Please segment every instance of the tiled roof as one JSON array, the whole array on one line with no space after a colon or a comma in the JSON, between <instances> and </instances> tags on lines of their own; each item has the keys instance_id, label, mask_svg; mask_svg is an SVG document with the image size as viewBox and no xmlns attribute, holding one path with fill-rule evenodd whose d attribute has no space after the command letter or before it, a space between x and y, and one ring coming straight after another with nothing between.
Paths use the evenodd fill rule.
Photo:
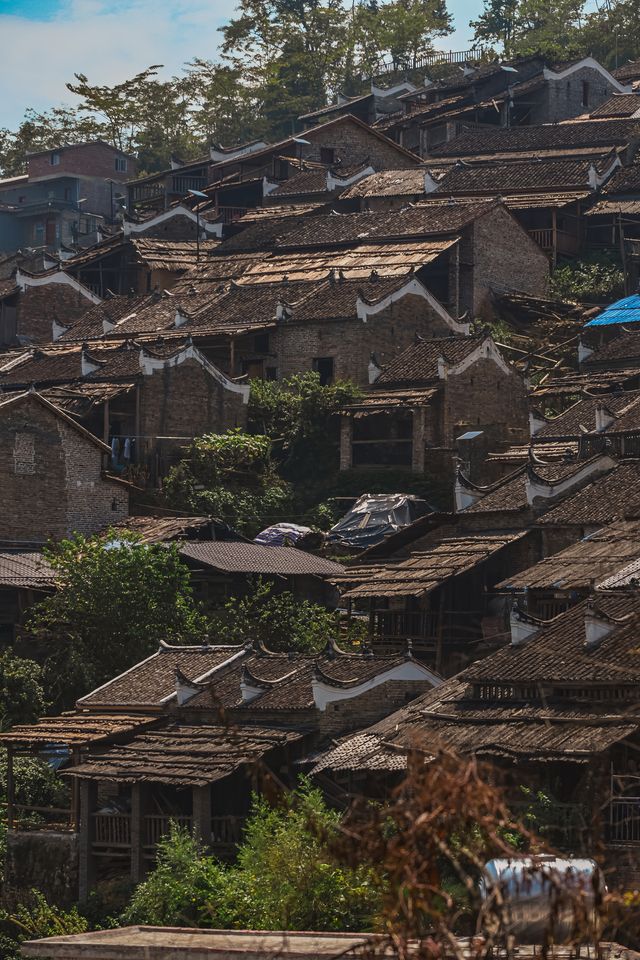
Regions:
<instances>
[{"instance_id":1,"label":"tiled roof","mask_svg":"<svg viewBox=\"0 0 640 960\"><path fill-rule=\"evenodd\" d=\"M377 597L413 597L424 596L451 578L466 572L483 563L499 551L525 536L525 532L495 534L480 534L444 539L426 551L413 551L407 560L367 564L348 568L341 577L332 579L346 599Z\"/></svg>"},{"instance_id":2,"label":"tiled roof","mask_svg":"<svg viewBox=\"0 0 640 960\"><path fill-rule=\"evenodd\" d=\"M637 424L636 429L640 429L640 391L629 391L584 398L575 403L561 414L551 419L537 431L533 439L534 444L548 439L575 438L586 432L593 432L596 428L596 408L603 404L616 418L606 432L614 432L633 429L633 423Z\"/></svg>"},{"instance_id":3,"label":"tiled roof","mask_svg":"<svg viewBox=\"0 0 640 960\"><path fill-rule=\"evenodd\" d=\"M640 95L636 93L628 94L615 94L599 106L589 115L593 118L632 118L640 109Z\"/></svg>"},{"instance_id":4,"label":"tiled roof","mask_svg":"<svg viewBox=\"0 0 640 960\"><path fill-rule=\"evenodd\" d=\"M624 82L640 78L640 60L633 60L635 61L630 61L623 65L612 70L612 75L621 82L624 83Z\"/></svg>"},{"instance_id":5,"label":"tiled roof","mask_svg":"<svg viewBox=\"0 0 640 960\"><path fill-rule=\"evenodd\" d=\"M462 194L475 195L485 194L495 196L508 193L515 194L528 190L555 193L560 189L566 191L567 188L589 188L592 166L591 161L570 159L562 160L535 159L535 157L525 162L521 161L492 163L473 163L466 161L461 161L452 167L438 182L437 193L448 195Z\"/></svg>"},{"instance_id":6,"label":"tiled roof","mask_svg":"<svg viewBox=\"0 0 640 960\"><path fill-rule=\"evenodd\" d=\"M422 340L404 350L382 373L375 384L375 388L379 386L383 388L390 386L415 385L438 379L438 361L442 359L447 363L453 365L458 364L476 350L486 339L484 335L475 335Z\"/></svg>"},{"instance_id":7,"label":"tiled roof","mask_svg":"<svg viewBox=\"0 0 640 960\"><path fill-rule=\"evenodd\" d=\"M565 590L585 588L619 571L631 561L640 558L640 521L619 521L604 528L527 569L509 577L497 585L497 589L556 589Z\"/></svg>"},{"instance_id":8,"label":"tiled roof","mask_svg":"<svg viewBox=\"0 0 640 960\"><path fill-rule=\"evenodd\" d=\"M70 329L55 342L74 341L97 337L101 337L105 331L105 325L116 325L122 320L156 301L156 297L153 293L143 296L114 296L108 297L98 304L91 306L81 318L74 323L70 324Z\"/></svg>"},{"instance_id":9,"label":"tiled roof","mask_svg":"<svg viewBox=\"0 0 640 960\"><path fill-rule=\"evenodd\" d=\"M162 645L159 651L129 670L78 700L79 708L117 707L134 709L139 708L160 707L163 701L175 694L176 687L175 676L176 668L194 681L199 681L234 655L243 655L245 647L240 646L218 645L186 646L182 647Z\"/></svg>"},{"instance_id":10,"label":"tiled roof","mask_svg":"<svg viewBox=\"0 0 640 960\"><path fill-rule=\"evenodd\" d=\"M155 718L148 718L138 715L128 715L124 713L102 715L98 713L87 715L78 713L52 718L44 718L33 724L22 724L13 726L10 731L0 734L0 743L32 748L36 746L66 745L76 747L107 740L121 736L125 736L154 722Z\"/></svg>"},{"instance_id":11,"label":"tiled roof","mask_svg":"<svg viewBox=\"0 0 640 960\"><path fill-rule=\"evenodd\" d=\"M364 178L345 190L340 198L344 199L374 197L417 196L424 194L425 190L425 167L418 167L406 169L381 171Z\"/></svg>"},{"instance_id":12,"label":"tiled roof","mask_svg":"<svg viewBox=\"0 0 640 960\"><path fill-rule=\"evenodd\" d=\"M301 195L311 195L327 193L327 170L323 168L312 170L304 170L292 176L278 186L270 195L277 197L281 197Z\"/></svg>"},{"instance_id":13,"label":"tiled roof","mask_svg":"<svg viewBox=\"0 0 640 960\"><path fill-rule=\"evenodd\" d=\"M248 727L215 725L190 726L174 723L162 729L141 732L124 746L113 745L95 754L89 754L80 764L65 769L65 775L87 779L112 780L119 782L153 782L179 786L205 785L226 777L243 766L254 763L269 752L301 738L300 733L252 726Z\"/></svg>"},{"instance_id":14,"label":"tiled roof","mask_svg":"<svg viewBox=\"0 0 640 960\"><path fill-rule=\"evenodd\" d=\"M115 529L125 529L139 536L143 543L151 544L179 540L197 538L204 539L214 532L214 528L222 526L221 522L210 517L200 516L191 517L187 516L129 516L127 520L117 525Z\"/></svg>"},{"instance_id":15,"label":"tiled roof","mask_svg":"<svg viewBox=\"0 0 640 960\"><path fill-rule=\"evenodd\" d=\"M538 522L542 524L589 526L609 523L616 519L634 519L640 517L640 461L622 461L607 474L592 481L576 493L568 497L541 517Z\"/></svg>"},{"instance_id":16,"label":"tiled roof","mask_svg":"<svg viewBox=\"0 0 640 960\"><path fill-rule=\"evenodd\" d=\"M337 563L293 547L265 546L254 543L211 541L198 542L189 540L180 546L181 555L187 559L217 570L233 573L267 574L285 576L307 576L326 577L338 575L344 570L343 566Z\"/></svg>"},{"instance_id":17,"label":"tiled roof","mask_svg":"<svg viewBox=\"0 0 640 960\"><path fill-rule=\"evenodd\" d=\"M457 137L431 151L434 158L449 157L477 156L483 154L517 152L529 152L535 156L537 150L561 149L604 146L624 146L640 136L640 120L616 119L608 121L598 120L548 124L535 126L493 127L474 128L463 132Z\"/></svg>"},{"instance_id":18,"label":"tiled roof","mask_svg":"<svg viewBox=\"0 0 640 960\"><path fill-rule=\"evenodd\" d=\"M485 487L475 487L483 492L480 499L474 504L461 511L462 515L492 512L517 511L523 510L529 507L527 495L527 473L528 465L525 464L503 479ZM584 467L584 462L578 461L568 462L536 463L535 470L537 476L550 483L556 482L579 472Z\"/></svg>"},{"instance_id":19,"label":"tiled roof","mask_svg":"<svg viewBox=\"0 0 640 960\"><path fill-rule=\"evenodd\" d=\"M40 552L30 551L0 552L0 586L7 588L40 590L53 587L55 580L55 572L49 563Z\"/></svg>"}]
</instances>

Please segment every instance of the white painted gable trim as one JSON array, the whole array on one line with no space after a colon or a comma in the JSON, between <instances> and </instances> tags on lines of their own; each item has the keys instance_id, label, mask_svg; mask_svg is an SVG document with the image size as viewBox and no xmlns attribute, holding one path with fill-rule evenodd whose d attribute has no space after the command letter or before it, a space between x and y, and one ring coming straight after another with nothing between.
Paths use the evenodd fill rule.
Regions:
<instances>
[{"instance_id":1,"label":"white painted gable trim","mask_svg":"<svg viewBox=\"0 0 640 960\"><path fill-rule=\"evenodd\" d=\"M334 176L330 170L327 171L326 183L327 191L331 191L340 188L345 188L357 182L365 177L371 176L376 171L370 165L357 172L350 177L342 178Z\"/></svg>"},{"instance_id":2,"label":"white painted gable trim","mask_svg":"<svg viewBox=\"0 0 640 960\"><path fill-rule=\"evenodd\" d=\"M545 80L556 81L563 80L583 68L590 68L596 71L612 85L618 92L625 93L632 93L632 87L620 84L598 61L591 57L586 57L562 71L557 72L545 67L543 71L543 76Z\"/></svg>"},{"instance_id":3,"label":"white painted gable trim","mask_svg":"<svg viewBox=\"0 0 640 960\"><path fill-rule=\"evenodd\" d=\"M413 660L408 660L403 663L395 666L365 682L349 688L335 687L316 678L312 679L312 687L315 707L323 713L329 703L352 699L361 695L389 681L416 681L427 680L434 688L442 683L441 678Z\"/></svg>"},{"instance_id":4,"label":"white painted gable trim","mask_svg":"<svg viewBox=\"0 0 640 960\"><path fill-rule=\"evenodd\" d=\"M588 464L581 470L562 481L554 484L546 483L533 479L529 476L526 477L526 490L528 504L532 505L536 499L545 499L554 498L572 489L585 480L592 476L596 475L614 467L616 462L610 457L603 456Z\"/></svg>"},{"instance_id":5,"label":"white painted gable trim","mask_svg":"<svg viewBox=\"0 0 640 960\"><path fill-rule=\"evenodd\" d=\"M194 345L190 344L175 355L169 358L160 358L154 357L141 348L139 360L141 372L147 377L170 366L177 366L189 359L195 359L212 378L222 385L225 390L241 395L244 404L248 403L251 386L238 384L231 380L202 354Z\"/></svg>"},{"instance_id":6,"label":"white painted gable trim","mask_svg":"<svg viewBox=\"0 0 640 960\"><path fill-rule=\"evenodd\" d=\"M73 277L63 271L59 271L53 274L39 277L33 277L23 274L18 269L15 280L17 285L23 293L27 288L45 286L52 284L60 284L67 285L85 297L91 302L96 305L102 302L101 298L99 297Z\"/></svg>"},{"instance_id":7,"label":"white painted gable trim","mask_svg":"<svg viewBox=\"0 0 640 960\"><path fill-rule=\"evenodd\" d=\"M372 81L371 86L371 93L382 99L393 97L402 92L412 93L416 91L417 87L409 81L403 81L389 88L384 88L376 86Z\"/></svg>"},{"instance_id":8,"label":"white painted gable trim","mask_svg":"<svg viewBox=\"0 0 640 960\"><path fill-rule=\"evenodd\" d=\"M124 221L123 230L125 237L146 232L149 229L161 224L178 216L183 216L197 224L198 218L196 214L189 208L182 205L178 205L140 224ZM222 237L222 223L213 223L200 219L200 230L213 236L220 238Z\"/></svg>"},{"instance_id":9,"label":"white painted gable trim","mask_svg":"<svg viewBox=\"0 0 640 960\"><path fill-rule=\"evenodd\" d=\"M216 673L224 668L228 667L232 663L238 659L247 656L247 648L243 646L240 650L232 654L225 660L221 663L205 672L194 679L194 683L200 685L210 679ZM177 692L175 690L160 700L160 704L164 704L176 698ZM149 660L158 655L157 653L148 658ZM126 674L135 668L135 666L125 672ZM109 685L110 680L105 686ZM143 663L147 663L146 659Z\"/></svg>"},{"instance_id":10,"label":"white painted gable trim","mask_svg":"<svg viewBox=\"0 0 640 960\"><path fill-rule=\"evenodd\" d=\"M60 324L55 320L53 320L52 325L52 339L54 342L57 340L71 328L64 326Z\"/></svg>"},{"instance_id":11,"label":"white painted gable trim","mask_svg":"<svg viewBox=\"0 0 640 960\"><path fill-rule=\"evenodd\" d=\"M416 277L412 277L407 283L375 304L368 304L358 296L356 307L358 318L365 323L371 317L387 309L391 304L411 295L419 296L426 301L454 332L465 335L469 335L469 324L456 321L442 305Z\"/></svg>"},{"instance_id":12,"label":"white painted gable trim","mask_svg":"<svg viewBox=\"0 0 640 960\"><path fill-rule=\"evenodd\" d=\"M438 364L438 374L440 379L446 379L451 376L456 376L461 374L480 359L490 359L507 375L514 373L514 371L507 363L504 359L491 338L486 338L474 351L456 365L451 365L443 359L439 359Z\"/></svg>"}]
</instances>

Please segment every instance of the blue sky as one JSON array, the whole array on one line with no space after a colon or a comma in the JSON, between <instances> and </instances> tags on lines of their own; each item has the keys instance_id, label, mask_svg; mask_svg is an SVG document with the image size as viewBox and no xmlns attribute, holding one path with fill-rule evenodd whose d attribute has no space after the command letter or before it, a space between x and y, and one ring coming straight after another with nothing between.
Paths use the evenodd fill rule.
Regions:
<instances>
[{"instance_id":1,"label":"blue sky","mask_svg":"<svg viewBox=\"0 0 640 960\"><path fill-rule=\"evenodd\" d=\"M218 40L217 28L232 16L237 0L0 0L0 36L2 40L2 56L0 60L0 126L16 127L28 106L42 109L75 99L64 89L74 72L85 73L91 82L106 83L118 82L153 63L163 63L166 77L179 72L181 65L194 56L214 59ZM456 34L442 42L447 49L465 49L470 37L468 22L481 6L481 0L449 0L449 8L456 21Z\"/></svg>"}]
</instances>

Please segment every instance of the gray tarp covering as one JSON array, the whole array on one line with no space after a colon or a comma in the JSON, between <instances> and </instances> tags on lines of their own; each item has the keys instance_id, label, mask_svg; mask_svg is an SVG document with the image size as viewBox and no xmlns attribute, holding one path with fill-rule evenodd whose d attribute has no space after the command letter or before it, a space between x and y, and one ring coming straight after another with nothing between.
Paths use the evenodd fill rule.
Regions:
<instances>
[{"instance_id":1,"label":"gray tarp covering","mask_svg":"<svg viewBox=\"0 0 640 960\"><path fill-rule=\"evenodd\" d=\"M424 500L415 496L404 494L366 494L361 496L349 511L331 529L328 536L329 542L340 543L359 549L364 549L380 542L386 537L409 525L416 519L432 510Z\"/></svg>"}]
</instances>

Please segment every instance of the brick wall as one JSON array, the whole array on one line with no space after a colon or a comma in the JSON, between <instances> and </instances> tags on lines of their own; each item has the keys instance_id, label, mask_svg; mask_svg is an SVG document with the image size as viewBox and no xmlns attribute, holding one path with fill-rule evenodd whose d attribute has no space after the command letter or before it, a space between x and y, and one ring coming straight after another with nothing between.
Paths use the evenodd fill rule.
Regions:
<instances>
[{"instance_id":1,"label":"brick wall","mask_svg":"<svg viewBox=\"0 0 640 960\"><path fill-rule=\"evenodd\" d=\"M321 146L333 148L335 152L335 159L351 165L368 162L377 170L394 169L402 169L415 166L416 162L407 157L392 144L382 140L374 134L354 123L345 121L313 132L306 131L304 135L317 149ZM312 150L308 159L319 158L319 150Z\"/></svg>"},{"instance_id":2,"label":"brick wall","mask_svg":"<svg viewBox=\"0 0 640 960\"><path fill-rule=\"evenodd\" d=\"M163 437L190 438L210 432L223 432L229 428L245 425L247 408L239 394L226 389L217 381L194 359L188 359L179 364L167 364L164 368L144 377L141 388L140 413L140 435L148 438ZM164 442L162 449L166 451L180 447L180 440Z\"/></svg>"},{"instance_id":3,"label":"brick wall","mask_svg":"<svg viewBox=\"0 0 640 960\"><path fill-rule=\"evenodd\" d=\"M86 144L62 148L28 158L27 167L30 180L41 177L58 176L65 174L75 174L105 179L109 178L122 183L134 178L136 174L136 162L131 157L127 157L127 171L116 171L116 157L125 157L125 155L100 142ZM61 161L55 166L51 164L51 156L52 152L58 152Z\"/></svg>"},{"instance_id":4,"label":"brick wall","mask_svg":"<svg viewBox=\"0 0 640 960\"><path fill-rule=\"evenodd\" d=\"M325 711L319 714L322 735L335 735L371 725L432 688L427 679L412 681L388 681L356 697L327 704Z\"/></svg>"},{"instance_id":5,"label":"brick wall","mask_svg":"<svg viewBox=\"0 0 640 960\"><path fill-rule=\"evenodd\" d=\"M334 378L348 379L362 386L368 385L368 367L371 352L375 353L379 364L385 366L400 353L415 342L416 335L426 337L451 335L451 330L425 300L418 296L411 295L393 303L388 308L364 322L360 319L314 322L284 322L271 334L271 349L276 355L267 362L277 367L279 380L312 369L314 358L334 357Z\"/></svg>"},{"instance_id":6,"label":"brick wall","mask_svg":"<svg viewBox=\"0 0 640 960\"><path fill-rule=\"evenodd\" d=\"M506 374L492 359L481 357L459 375L450 374L445 384L444 399L444 442L451 444L462 433L469 429L486 431L491 446L501 441L526 442L528 435L528 408L527 395L523 379L514 369Z\"/></svg>"},{"instance_id":7,"label":"brick wall","mask_svg":"<svg viewBox=\"0 0 640 960\"><path fill-rule=\"evenodd\" d=\"M52 328L54 320L62 326L67 326L84 315L92 305L89 299L70 285L57 283L27 288L19 294L17 302L17 337L25 339L20 342L50 343L52 339Z\"/></svg>"},{"instance_id":8,"label":"brick wall","mask_svg":"<svg viewBox=\"0 0 640 960\"><path fill-rule=\"evenodd\" d=\"M197 222L183 215L176 215L160 223L149 226L149 228L131 235L137 237L171 240L179 241L182 240L195 240L197 233ZM204 228L201 222L201 231Z\"/></svg>"},{"instance_id":9,"label":"brick wall","mask_svg":"<svg viewBox=\"0 0 640 960\"><path fill-rule=\"evenodd\" d=\"M543 95L532 112L531 124L555 122L580 115L593 110L616 92L616 88L596 70L590 67L584 67L561 80L549 80L545 85ZM583 81L588 84L587 104L583 103Z\"/></svg>"},{"instance_id":10,"label":"brick wall","mask_svg":"<svg viewBox=\"0 0 640 960\"><path fill-rule=\"evenodd\" d=\"M87 534L96 531L108 523L122 521L128 515L128 492L124 486L102 479L102 453L93 443L34 399L28 398L0 409L0 495L4 504L11 504L11 509L3 511L0 521L0 538L11 540L43 540L49 537L59 538L75 531Z\"/></svg>"},{"instance_id":11,"label":"brick wall","mask_svg":"<svg viewBox=\"0 0 640 960\"><path fill-rule=\"evenodd\" d=\"M488 297L490 289L518 291L529 295L542 297L546 296L549 276L549 261L545 254L503 207L498 206L473 223L473 311L477 314Z\"/></svg>"}]
</instances>

